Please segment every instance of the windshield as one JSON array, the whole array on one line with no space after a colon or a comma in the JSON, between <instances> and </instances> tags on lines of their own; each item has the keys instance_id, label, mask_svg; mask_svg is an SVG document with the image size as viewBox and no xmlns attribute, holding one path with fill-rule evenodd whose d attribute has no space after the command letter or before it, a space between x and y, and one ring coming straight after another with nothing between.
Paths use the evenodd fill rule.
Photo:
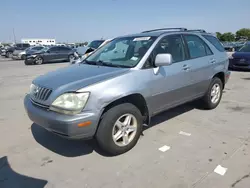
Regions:
<instances>
[{"instance_id":1,"label":"windshield","mask_svg":"<svg viewBox=\"0 0 250 188\"><path fill-rule=\"evenodd\" d=\"M118 38L105 45L99 49L85 60L88 62L100 62L114 66L121 67L127 67L131 68L136 66L156 39L156 37L126 37L122 38Z\"/></svg>"},{"instance_id":2,"label":"windshield","mask_svg":"<svg viewBox=\"0 0 250 188\"><path fill-rule=\"evenodd\" d=\"M237 51L239 52L250 52L250 43L245 44L242 48L241 48Z\"/></svg>"},{"instance_id":3,"label":"windshield","mask_svg":"<svg viewBox=\"0 0 250 188\"><path fill-rule=\"evenodd\" d=\"M105 41L103 40L97 40L99 41L95 40L97 41L92 41L88 46L89 48L93 48L96 49Z\"/></svg>"}]
</instances>

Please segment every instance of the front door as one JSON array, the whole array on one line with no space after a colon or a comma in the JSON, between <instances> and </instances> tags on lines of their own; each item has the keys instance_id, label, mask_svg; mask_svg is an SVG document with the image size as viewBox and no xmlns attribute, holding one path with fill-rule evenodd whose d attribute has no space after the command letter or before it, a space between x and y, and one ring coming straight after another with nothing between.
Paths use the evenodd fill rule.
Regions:
<instances>
[{"instance_id":1,"label":"front door","mask_svg":"<svg viewBox=\"0 0 250 188\"><path fill-rule=\"evenodd\" d=\"M190 66L186 60L187 58L187 54L184 47L184 43L182 39L181 35L170 35L163 38L158 44L151 54L150 58L154 60L156 55L162 53L168 53L172 55L173 60L173 64L152 69L150 85L149 85L151 92L151 96L148 102L150 106L151 110L153 114L160 112L164 110L182 103L190 99L191 94L190 87L190 76L189 72L190 70Z\"/></svg>"}]
</instances>

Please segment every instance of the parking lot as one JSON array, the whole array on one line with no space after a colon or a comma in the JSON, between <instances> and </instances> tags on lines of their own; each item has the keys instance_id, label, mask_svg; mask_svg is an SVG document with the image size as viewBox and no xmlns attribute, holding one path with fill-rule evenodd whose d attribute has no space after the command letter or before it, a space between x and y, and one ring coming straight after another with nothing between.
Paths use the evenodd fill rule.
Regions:
<instances>
[{"instance_id":1,"label":"parking lot","mask_svg":"<svg viewBox=\"0 0 250 188\"><path fill-rule=\"evenodd\" d=\"M137 145L130 151L122 155L114 157L109 157L99 149L95 141L70 141L51 134L30 121L25 112L23 105L23 98L28 91L32 80L36 77L59 68L68 66L68 63L59 63L34 66L25 66L23 61L16 61L0 58L0 161L0 188L10 187L59 188L69 187L74 188L84 187L103 188L150 188L154 187L175 188L186 188L190 187L205 188L225 188L229 187L248 188L250 184L250 95L250 72L232 72L230 79L225 89L221 103L215 110L208 111L199 109L197 104L193 103L172 109L153 118L151 125L145 129ZM225 172L220 174L213 171L219 164ZM168 150L158 150L165 145Z\"/></svg>"}]
</instances>

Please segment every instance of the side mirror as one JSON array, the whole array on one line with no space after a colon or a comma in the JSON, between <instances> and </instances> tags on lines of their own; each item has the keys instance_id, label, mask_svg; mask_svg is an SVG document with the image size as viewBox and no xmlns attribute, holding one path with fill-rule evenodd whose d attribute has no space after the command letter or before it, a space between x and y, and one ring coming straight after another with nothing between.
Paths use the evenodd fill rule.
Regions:
<instances>
[{"instance_id":1,"label":"side mirror","mask_svg":"<svg viewBox=\"0 0 250 188\"><path fill-rule=\"evenodd\" d=\"M173 61L172 59L172 55L171 54L167 54L167 53L165 54L157 54L155 60L155 66L159 67L162 66L166 66L171 65Z\"/></svg>"},{"instance_id":2,"label":"side mirror","mask_svg":"<svg viewBox=\"0 0 250 188\"><path fill-rule=\"evenodd\" d=\"M48 50L45 52L50 53L50 51Z\"/></svg>"}]
</instances>

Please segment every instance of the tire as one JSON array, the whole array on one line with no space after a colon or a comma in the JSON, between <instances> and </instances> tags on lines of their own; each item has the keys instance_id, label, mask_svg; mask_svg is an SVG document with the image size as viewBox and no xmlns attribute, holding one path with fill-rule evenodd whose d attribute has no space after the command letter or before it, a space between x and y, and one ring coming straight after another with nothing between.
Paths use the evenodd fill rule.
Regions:
<instances>
[{"instance_id":1,"label":"tire","mask_svg":"<svg viewBox=\"0 0 250 188\"><path fill-rule=\"evenodd\" d=\"M11 52L7 52L6 55L7 58L12 58L12 53Z\"/></svg>"},{"instance_id":2,"label":"tire","mask_svg":"<svg viewBox=\"0 0 250 188\"><path fill-rule=\"evenodd\" d=\"M21 58L21 60L25 60L26 56L27 55L22 55Z\"/></svg>"},{"instance_id":3,"label":"tire","mask_svg":"<svg viewBox=\"0 0 250 188\"><path fill-rule=\"evenodd\" d=\"M35 59L34 63L37 65L40 65L44 63L44 61L42 57L41 56L37 56Z\"/></svg>"},{"instance_id":4,"label":"tire","mask_svg":"<svg viewBox=\"0 0 250 188\"><path fill-rule=\"evenodd\" d=\"M103 150L109 154L114 155L118 155L126 152L133 148L136 144L141 134L143 121L143 118L139 109L132 104L128 103L124 103L113 107L103 114L96 134L96 138L99 145ZM131 118L130 124L133 124L137 126L130 126L137 131L135 131L130 133L123 133L129 135L127 138L128 142L127 144L123 144L126 142L125 136L123 136L115 142L115 139L113 135L117 134L119 130L121 133L122 131L118 129L116 132L117 125L116 127L115 123L120 119L120 121L124 119L124 123L127 116L130 116ZM126 128L123 128L123 131L130 131L133 129L126 130ZM125 123L123 124L118 124L121 125L125 125Z\"/></svg>"},{"instance_id":5,"label":"tire","mask_svg":"<svg viewBox=\"0 0 250 188\"><path fill-rule=\"evenodd\" d=\"M30 65L32 64L28 63L25 59L24 64L26 65Z\"/></svg>"},{"instance_id":6,"label":"tire","mask_svg":"<svg viewBox=\"0 0 250 188\"><path fill-rule=\"evenodd\" d=\"M222 95L223 85L222 81L218 77L214 77L211 82L207 92L206 93L202 99L203 103L203 107L206 109L213 109L217 107L220 102ZM216 93L219 92L219 95L215 94L216 96L214 99L212 96L212 92ZM213 89L217 88L216 89L216 90ZM217 100L212 100L215 99Z\"/></svg>"},{"instance_id":7,"label":"tire","mask_svg":"<svg viewBox=\"0 0 250 188\"><path fill-rule=\"evenodd\" d=\"M68 58L68 62L72 62L74 59L74 55L69 55Z\"/></svg>"}]
</instances>

